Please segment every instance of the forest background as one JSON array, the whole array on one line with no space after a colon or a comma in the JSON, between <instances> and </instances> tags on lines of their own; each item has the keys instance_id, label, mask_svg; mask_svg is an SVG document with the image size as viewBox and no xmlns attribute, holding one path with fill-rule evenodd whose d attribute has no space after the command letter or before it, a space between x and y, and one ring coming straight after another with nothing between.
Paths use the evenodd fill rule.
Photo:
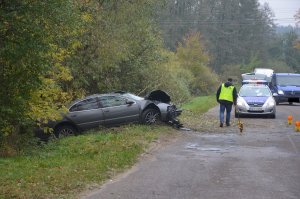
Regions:
<instances>
[{"instance_id":1,"label":"forest background","mask_svg":"<svg viewBox=\"0 0 300 199\"><path fill-rule=\"evenodd\" d=\"M180 104L195 96L213 94L221 82L230 77L239 82L241 73L250 72L256 67L271 68L278 72L300 72L300 43L296 28L290 28L289 31L278 33L273 20L274 15L268 5L260 5L257 0L180 0L141 0L137 1L119 0L53 0L43 1L21 0L0 0L0 147L4 146L5 141L12 135L26 134L31 135L33 127L46 121L58 119L67 106L73 100L91 94L123 90L142 95L154 89L163 89L171 95L174 102ZM300 24L300 10L294 16Z\"/></svg>"}]
</instances>

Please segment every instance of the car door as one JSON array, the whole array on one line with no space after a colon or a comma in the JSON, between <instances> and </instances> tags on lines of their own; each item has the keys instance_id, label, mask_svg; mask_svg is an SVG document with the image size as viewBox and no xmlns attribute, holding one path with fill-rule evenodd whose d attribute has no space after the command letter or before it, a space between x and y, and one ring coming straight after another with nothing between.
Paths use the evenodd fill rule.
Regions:
<instances>
[{"instance_id":1,"label":"car door","mask_svg":"<svg viewBox=\"0 0 300 199\"><path fill-rule=\"evenodd\" d=\"M135 102L131 104L128 104L127 101L128 99L124 97L120 96L115 96L111 95L113 96L104 96L100 97L100 104L102 104L103 108L103 112L105 120L105 125L116 125L124 123L136 122L139 121L139 105Z\"/></svg>"},{"instance_id":2,"label":"car door","mask_svg":"<svg viewBox=\"0 0 300 199\"><path fill-rule=\"evenodd\" d=\"M104 119L103 111L102 110L100 106L99 101L97 97L93 97L95 98L91 98L80 101L75 104L69 109L69 113L67 114L67 118L70 120L80 128L83 130L99 127L101 125L103 125Z\"/></svg>"}]
</instances>

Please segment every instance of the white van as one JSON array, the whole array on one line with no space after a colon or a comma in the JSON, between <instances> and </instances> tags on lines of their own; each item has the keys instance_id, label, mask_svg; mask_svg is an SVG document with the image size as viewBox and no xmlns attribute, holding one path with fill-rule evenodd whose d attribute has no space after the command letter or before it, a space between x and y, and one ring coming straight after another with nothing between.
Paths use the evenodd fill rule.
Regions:
<instances>
[{"instance_id":1,"label":"white van","mask_svg":"<svg viewBox=\"0 0 300 199\"><path fill-rule=\"evenodd\" d=\"M266 80L269 82L271 82L272 76L274 74L274 70L273 69L263 68L255 68L254 71L255 74L263 74L267 76Z\"/></svg>"}]
</instances>

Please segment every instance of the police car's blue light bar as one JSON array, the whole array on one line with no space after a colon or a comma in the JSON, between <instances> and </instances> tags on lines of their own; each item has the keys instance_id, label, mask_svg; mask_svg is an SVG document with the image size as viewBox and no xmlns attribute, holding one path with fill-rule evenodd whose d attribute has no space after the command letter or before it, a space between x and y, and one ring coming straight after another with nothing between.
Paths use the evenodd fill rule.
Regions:
<instances>
[{"instance_id":1,"label":"police car's blue light bar","mask_svg":"<svg viewBox=\"0 0 300 199\"><path fill-rule=\"evenodd\" d=\"M267 81L263 80L243 80L242 83L242 85L247 84L255 84L253 85L258 84L262 84L266 85L269 83Z\"/></svg>"}]
</instances>

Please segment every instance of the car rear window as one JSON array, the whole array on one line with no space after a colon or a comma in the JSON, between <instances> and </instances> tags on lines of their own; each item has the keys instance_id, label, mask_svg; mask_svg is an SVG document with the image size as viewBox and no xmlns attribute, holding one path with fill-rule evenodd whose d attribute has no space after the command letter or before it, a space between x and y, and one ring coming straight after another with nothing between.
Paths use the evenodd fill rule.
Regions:
<instances>
[{"instance_id":1,"label":"car rear window","mask_svg":"<svg viewBox=\"0 0 300 199\"><path fill-rule=\"evenodd\" d=\"M89 98L91 99L87 99L79 102L75 104L70 108L70 112L79 111L94 109L95 109L99 108L97 99L95 98Z\"/></svg>"}]
</instances>

